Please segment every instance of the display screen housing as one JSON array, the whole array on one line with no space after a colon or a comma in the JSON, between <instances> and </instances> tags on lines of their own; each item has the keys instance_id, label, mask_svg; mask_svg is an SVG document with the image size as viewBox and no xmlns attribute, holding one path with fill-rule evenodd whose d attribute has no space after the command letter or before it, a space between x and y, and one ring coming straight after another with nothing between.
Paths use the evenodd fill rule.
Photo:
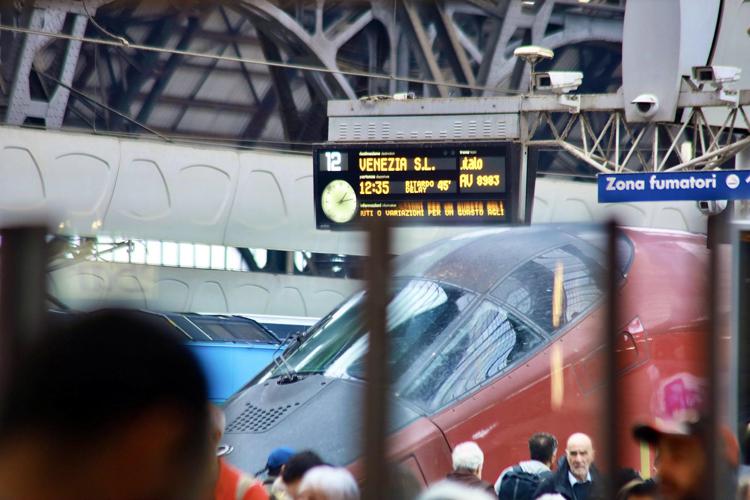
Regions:
<instances>
[{"instance_id":1,"label":"display screen housing","mask_svg":"<svg viewBox=\"0 0 750 500\"><path fill-rule=\"evenodd\" d=\"M316 224L319 229L358 229L363 220L372 217L388 218L391 225L470 225L519 223L518 182L519 148L515 143L376 144L322 144L313 148Z\"/></svg>"}]
</instances>

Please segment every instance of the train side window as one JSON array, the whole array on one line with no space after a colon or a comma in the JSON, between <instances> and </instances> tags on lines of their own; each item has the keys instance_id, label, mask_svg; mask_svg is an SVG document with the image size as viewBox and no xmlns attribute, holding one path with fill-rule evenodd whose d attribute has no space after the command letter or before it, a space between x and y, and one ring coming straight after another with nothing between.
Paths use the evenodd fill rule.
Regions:
<instances>
[{"instance_id":1,"label":"train side window","mask_svg":"<svg viewBox=\"0 0 750 500\"><path fill-rule=\"evenodd\" d=\"M487 382L523 358L542 342L541 338L535 334L513 316L494 303L486 300L479 305L450 337L448 341L434 353L432 361L421 373L410 387L402 393L405 397L432 409L437 409L454 400L463 396Z\"/></svg>"},{"instance_id":2,"label":"train side window","mask_svg":"<svg viewBox=\"0 0 750 500\"><path fill-rule=\"evenodd\" d=\"M507 277L492 291L492 295L511 310L516 311L550 334L572 321L601 298L604 292L603 280L605 276L603 264L604 255L595 248L582 248L576 245L565 245L538 256L521 266ZM557 312L553 306L555 276L556 272L560 273L562 280L561 308Z\"/></svg>"}]
</instances>

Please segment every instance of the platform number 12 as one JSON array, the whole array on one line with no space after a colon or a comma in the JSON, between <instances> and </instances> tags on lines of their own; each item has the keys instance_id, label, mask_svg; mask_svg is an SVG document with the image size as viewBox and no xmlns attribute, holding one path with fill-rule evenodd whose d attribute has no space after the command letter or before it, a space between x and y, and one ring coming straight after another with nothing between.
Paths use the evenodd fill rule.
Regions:
<instances>
[{"instance_id":1,"label":"platform number 12","mask_svg":"<svg viewBox=\"0 0 750 500\"><path fill-rule=\"evenodd\" d=\"M325 169L328 171L341 171L342 169L341 165L342 161L342 156L340 152L336 151L326 151L325 154L327 164Z\"/></svg>"}]
</instances>

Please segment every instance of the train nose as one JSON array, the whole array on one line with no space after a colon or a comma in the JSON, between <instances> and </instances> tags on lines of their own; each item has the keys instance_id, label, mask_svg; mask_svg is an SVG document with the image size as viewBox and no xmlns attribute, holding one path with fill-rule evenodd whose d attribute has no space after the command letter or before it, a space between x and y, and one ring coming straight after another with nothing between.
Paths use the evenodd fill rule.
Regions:
<instances>
[{"instance_id":1,"label":"train nose","mask_svg":"<svg viewBox=\"0 0 750 500\"><path fill-rule=\"evenodd\" d=\"M361 381L328 378L322 375L309 375L294 383L280 384L275 380L269 380L249 388L230 401L225 409L227 424L222 444L233 449L225 458L243 470L253 472L263 469L270 451L280 446L288 446L300 451L308 449L317 452L326 462L336 465L345 465L354 461L361 453L363 421L360 415L364 385ZM396 430L415 420L420 416L417 412L395 400L391 406L393 410L390 425L391 430Z\"/></svg>"}]
</instances>

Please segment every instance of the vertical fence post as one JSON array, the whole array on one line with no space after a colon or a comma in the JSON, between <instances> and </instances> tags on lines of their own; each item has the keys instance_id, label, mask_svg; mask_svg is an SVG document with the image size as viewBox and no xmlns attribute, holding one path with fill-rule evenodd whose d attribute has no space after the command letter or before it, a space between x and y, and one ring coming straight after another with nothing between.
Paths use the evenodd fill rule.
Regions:
<instances>
[{"instance_id":1,"label":"vertical fence post","mask_svg":"<svg viewBox=\"0 0 750 500\"><path fill-rule=\"evenodd\" d=\"M386 460L387 449L386 442L387 419L389 414L388 399L389 376L387 363L389 352L387 333L387 306L389 301L390 261L390 234L387 221L375 218L367 223L369 238L368 258L366 268L367 297L366 302L366 321L369 333L369 344L366 360L366 383L364 407L365 431L364 441L365 449L365 477L363 500L381 500L389 482Z\"/></svg>"},{"instance_id":2,"label":"vertical fence post","mask_svg":"<svg viewBox=\"0 0 750 500\"><path fill-rule=\"evenodd\" d=\"M730 349L731 357L729 386L730 384L730 395L728 412L731 429L740 437L742 465L750 465L750 454L747 449L746 436L748 421L750 414L750 225L745 221L734 230L733 268L732 334Z\"/></svg>"},{"instance_id":3,"label":"vertical fence post","mask_svg":"<svg viewBox=\"0 0 750 500\"><path fill-rule=\"evenodd\" d=\"M706 476L704 498L730 498L734 493L725 497L723 493L730 494L721 486L722 478L726 478L725 471L727 465L721 453L722 443L719 431L721 400L721 386L719 382L720 368L719 357L722 351L717 344L721 337L721 319L719 314L720 284L719 239L715 239L710 244L710 257L708 283L709 325L704 335L705 373L707 384L702 418L704 421L702 438L707 457ZM723 234L727 230L722 220L715 229L718 233Z\"/></svg>"},{"instance_id":4,"label":"vertical fence post","mask_svg":"<svg viewBox=\"0 0 750 500\"><path fill-rule=\"evenodd\" d=\"M604 404L604 421L609 428L605 428L607 438L606 459L605 466L609 478L606 482L606 488L607 498L615 498L617 494L615 480L620 460L619 439L623 429L619 429L620 415L620 394L617 377L617 344L618 328L620 324L617 292L620 279L618 263L617 246L617 223L612 220L606 223L607 245L607 306L606 323L604 331L605 337L605 348L607 353L606 374L606 383L607 389Z\"/></svg>"}]
</instances>

